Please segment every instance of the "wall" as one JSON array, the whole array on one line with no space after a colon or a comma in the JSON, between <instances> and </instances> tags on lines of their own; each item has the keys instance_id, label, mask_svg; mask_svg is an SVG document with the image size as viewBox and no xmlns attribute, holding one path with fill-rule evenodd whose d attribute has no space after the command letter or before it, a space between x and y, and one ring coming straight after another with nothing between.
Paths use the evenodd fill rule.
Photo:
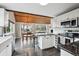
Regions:
<instances>
[{"instance_id":1,"label":"wall","mask_svg":"<svg viewBox=\"0 0 79 59\"><path fill-rule=\"evenodd\" d=\"M51 28L51 24L43 24L31 23L25 24L27 23L16 22L15 26L15 30L16 36L17 38L21 38L21 25L24 24L28 25L28 27L30 30L31 31L33 32L31 33L36 33L37 32L36 29L37 25L41 26L44 25L46 26L46 31L43 32L50 33Z\"/></svg>"},{"instance_id":2,"label":"wall","mask_svg":"<svg viewBox=\"0 0 79 59\"><path fill-rule=\"evenodd\" d=\"M21 25L18 23L16 23L15 26L15 30L16 38L20 38L21 36Z\"/></svg>"}]
</instances>

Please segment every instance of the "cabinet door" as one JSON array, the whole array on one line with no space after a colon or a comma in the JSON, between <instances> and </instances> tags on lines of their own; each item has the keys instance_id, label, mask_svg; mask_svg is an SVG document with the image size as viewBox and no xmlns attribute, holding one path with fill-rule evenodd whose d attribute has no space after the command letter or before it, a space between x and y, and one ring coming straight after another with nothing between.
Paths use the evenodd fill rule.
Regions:
<instances>
[{"instance_id":1,"label":"cabinet door","mask_svg":"<svg viewBox=\"0 0 79 59\"><path fill-rule=\"evenodd\" d=\"M65 44L65 37L64 36L60 36L60 42L61 44Z\"/></svg>"},{"instance_id":2,"label":"cabinet door","mask_svg":"<svg viewBox=\"0 0 79 59\"><path fill-rule=\"evenodd\" d=\"M53 35L50 35L49 38L49 42L48 40L49 47L53 47L54 45L54 39L55 39Z\"/></svg>"},{"instance_id":3,"label":"cabinet door","mask_svg":"<svg viewBox=\"0 0 79 59\"><path fill-rule=\"evenodd\" d=\"M47 40L46 36L43 36L42 41L42 49L44 49L48 47L48 41L47 43L48 38Z\"/></svg>"},{"instance_id":4,"label":"cabinet door","mask_svg":"<svg viewBox=\"0 0 79 59\"><path fill-rule=\"evenodd\" d=\"M10 43L7 47L7 49L6 54L7 52L6 56L11 56L12 54L12 47Z\"/></svg>"},{"instance_id":5,"label":"cabinet door","mask_svg":"<svg viewBox=\"0 0 79 59\"><path fill-rule=\"evenodd\" d=\"M7 48L3 49L0 53L0 56L6 56L7 55L6 50L7 52Z\"/></svg>"},{"instance_id":6,"label":"cabinet door","mask_svg":"<svg viewBox=\"0 0 79 59\"><path fill-rule=\"evenodd\" d=\"M8 22L9 18L9 14L6 10L5 12L4 21L4 26L7 27L8 27L8 24L9 20Z\"/></svg>"},{"instance_id":7,"label":"cabinet door","mask_svg":"<svg viewBox=\"0 0 79 59\"><path fill-rule=\"evenodd\" d=\"M0 26L2 26L3 28L4 24L4 9L2 8L0 8Z\"/></svg>"},{"instance_id":8,"label":"cabinet door","mask_svg":"<svg viewBox=\"0 0 79 59\"><path fill-rule=\"evenodd\" d=\"M6 45L5 49L4 49L0 52L0 56L11 56L12 54L11 44L7 46Z\"/></svg>"},{"instance_id":9,"label":"cabinet door","mask_svg":"<svg viewBox=\"0 0 79 59\"><path fill-rule=\"evenodd\" d=\"M42 42L44 43L42 43L43 47L43 49L53 47L54 45L54 36L48 36L44 37L44 38Z\"/></svg>"},{"instance_id":10,"label":"cabinet door","mask_svg":"<svg viewBox=\"0 0 79 59\"><path fill-rule=\"evenodd\" d=\"M38 39L38 47L39 45L40 49L43 49L43 45L41 44L43 44L42 39L43 41L43 36L39 36Z\"/></svg>"}]
</instances>

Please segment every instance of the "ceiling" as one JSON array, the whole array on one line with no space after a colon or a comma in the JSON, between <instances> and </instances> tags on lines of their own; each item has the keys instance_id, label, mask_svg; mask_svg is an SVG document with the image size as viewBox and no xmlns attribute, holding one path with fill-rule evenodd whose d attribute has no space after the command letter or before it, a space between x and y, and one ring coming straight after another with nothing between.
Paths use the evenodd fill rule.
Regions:
<instances>
[{"instance_id":1,"label":"ceiling","mask_svg":"<svg viewBox=\"0 0 79 59\"><path fill-rule=\"evenodd\" d=\"M36 15L28 14L24 13L14 12L15 18L17 23L18 22L28 23L32 23L45 24L50 24L51 20L50 21L51 17L38 16Z\"/></svg>"},{"instance_id":2,"label":"ceiling","mask_svg":"<svg viewBox=\"0 0 79 59\"><path fill-rule=\"evenodd\" d=\"M79 7L79 3L50 3L44 6L43 6L38 3L0 3L0 7L1 7L11 10L17 11L30 13L35 14L49 16L54 17L64 13L70 11Z\"/></svg>"}]
</instances>

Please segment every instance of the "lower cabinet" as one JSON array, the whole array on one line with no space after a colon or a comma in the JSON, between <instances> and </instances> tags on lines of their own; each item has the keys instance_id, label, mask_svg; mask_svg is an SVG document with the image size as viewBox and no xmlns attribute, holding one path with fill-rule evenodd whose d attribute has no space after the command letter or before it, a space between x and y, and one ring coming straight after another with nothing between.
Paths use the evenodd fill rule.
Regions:
<instances>
[{"instance_id":1,"label":"lower cabinet","mask_svg":"<svg viewBox=\"0 0 79 59\"><path fill-rule=\"evenodd\" d=\"M38 47L39 45L40 49L44 49L49 48L54 46L55 42L54 39L55 41L55 36L53 35L44 35L46 36L42 36L38 37Z\"/></svg>"},{"instance_id":2,"label":"lower cabinet","mask_svg":"<svg viewBox=\"0 0 79 59\"><path fill-rule=\"evenodd\" d=\"M12 54L12 48L11 50L12 47L10 43L9 45L8 45L0 52L0 56L11 56Z\"/></svg>"},{"instance_id":3,"label":"lower cabinet","mask_svg":"<svg viewBox=\"0 0 79 59\"><path fill-rule=\"evenodd\" d=\"M54 42L54 47L57 48L58 42L58 37L59 36L55 35L55 40L54 38L55 44Z\"/></svg>"},{"instance_id":4,"label":"lower cabinet","mask_svg":"<svg viewBox=\"0 0 79 59\"><path fill-rule=\"evenodd\" d=\"M60 36L60 42L61 44L65 44L65 37L64 36Z\"/></svg>"}]
</instances>

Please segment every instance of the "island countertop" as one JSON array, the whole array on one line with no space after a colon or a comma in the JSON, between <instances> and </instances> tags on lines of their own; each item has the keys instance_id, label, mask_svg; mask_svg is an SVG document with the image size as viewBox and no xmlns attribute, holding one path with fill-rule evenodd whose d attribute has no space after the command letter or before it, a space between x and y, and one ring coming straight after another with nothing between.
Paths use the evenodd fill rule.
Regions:
<instances>
[{"instance_id":1,"label":"island countertop","mask_svg":"<svg viewBox=\"0 0 79 59\"><path fill-rule=\"evenodd\" d=\"M34 34L37 36L46 36L55 35L57 34L49 33L41 33L39 34Z\"/></svg>"}]
</instances>

